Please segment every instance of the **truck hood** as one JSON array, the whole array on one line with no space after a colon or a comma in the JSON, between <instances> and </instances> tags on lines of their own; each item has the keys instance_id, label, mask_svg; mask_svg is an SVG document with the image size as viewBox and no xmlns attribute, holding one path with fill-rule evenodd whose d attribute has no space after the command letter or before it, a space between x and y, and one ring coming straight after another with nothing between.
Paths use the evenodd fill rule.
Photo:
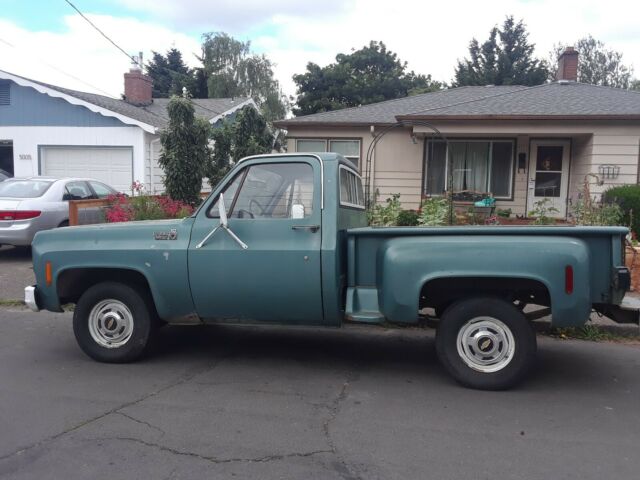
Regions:
<instances>
[{"instance_id":1,"label":"truck hood","mask_svg":"<svg viewBox=\"0 0 640 480\"><path fill-rule=\"evenodd\" d=\"M189 240L193 217L183 219L157 220L130 222L76 226L43 231L37 233L32 244L33 248L37 250L85 250L106 249L110 250L126 248L136 249L145 248L153 248L158 242L162 242L166 247L175 247L178 243L183 247Z\"/></svg>"}]
</instances>

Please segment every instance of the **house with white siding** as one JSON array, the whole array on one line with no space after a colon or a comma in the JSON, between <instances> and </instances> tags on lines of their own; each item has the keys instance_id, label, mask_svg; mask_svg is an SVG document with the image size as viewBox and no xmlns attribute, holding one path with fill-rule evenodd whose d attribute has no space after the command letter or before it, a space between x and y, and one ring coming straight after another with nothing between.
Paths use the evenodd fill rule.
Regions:
<instances>
[{"instance_id":1,"label":"house with white siding","mask_svg":"<svg viewBox=\"0 0 640 480\"><path fill-rule=\"evenodd\" d=\"M558 211L557 217L566 217L586 178L591 182L591 192L597 195L613 185L638 183L640 172L640 92L577 83L578 52L569 47L560 57L557 81L537 86L479 86L455 88L352 108L297 117L278 122L277 126L288 130L288 152L333 151L349 157L363 174L371 192L379 191L378 202L398 192L404 208L417 209L424 198L443 195L449 189L454 196L468 192L490 194L495 197L499 208L510 208L515 214L526 215L537 201L547 198ZM367 159L367 153L376 136L384 131L388 132L376 144Z\"/></svg>"},{"instance_id":2,"label":"house with white siding","mask_svg":"<svg viewBox=\"0 0 640 480\"><path fill-rule=\"evenodd\" d=\"M165 98L152 98L152 79L135 68L124 74L124 94L122 99L72 90L26 78L0 70L0 168L17 177L34 175L90 177L104 182L123 192L130 192L133 181L143 182L149 192L156 193L164 190L162 170L158 163L160 152L160 131L168 125L167 105L169 100ZM196 115L205 118L214 125L226 118L231 120L239 109L247 105L256 106L250 98L216 98L212 99L192 99Z\"/></svg>"}]
</instances>

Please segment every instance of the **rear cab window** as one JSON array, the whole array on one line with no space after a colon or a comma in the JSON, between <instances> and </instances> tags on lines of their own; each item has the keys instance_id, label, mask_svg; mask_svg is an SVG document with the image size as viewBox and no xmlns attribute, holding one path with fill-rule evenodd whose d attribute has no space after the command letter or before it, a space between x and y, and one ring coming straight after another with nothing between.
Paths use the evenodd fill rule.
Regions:
<instances>
[{"instance_id":1,"label":"rear cab window","mask_svg":"<svg viewBox=\"0 0 640 480\"><path fill-rule=\"evenodd\" d=\"M339 169L340 191L340 205L346 207L360 209L365 209L365 202L361 177L352 169L344 165L340 165Z\"/></svg>"}]
</instances>

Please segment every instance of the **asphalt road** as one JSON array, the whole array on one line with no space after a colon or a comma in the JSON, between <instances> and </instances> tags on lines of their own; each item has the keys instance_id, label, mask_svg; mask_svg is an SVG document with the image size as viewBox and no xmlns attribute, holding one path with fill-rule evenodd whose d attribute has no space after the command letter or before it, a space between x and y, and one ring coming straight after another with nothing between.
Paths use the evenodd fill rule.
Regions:
<instances>
[{"instance_id":1,"label":"asphalt road","mask_svg":"<svg viewBox=\"0 0 640 480\"><path fill-rule=\"evenodd\" d=\"M20 248L16 248L9 246L0 246L0 300L22 300L24 297L24 287L31 284L35 283L31 260L31 254L29 249Z\"/></svg>"},{"instance_id":2,"label":"asphalt road","mask_svg":"<svg viewBox=\"0 0 640 480\"><path fill-rule=\"evenodd\" d=\"M145 478L324 479L516 479L637 479L640 468L640 346L540 339L540 363L532 378L523 387L507 392L482 392L463 389L452 382L436 363L432 332L421 330L344 329L340 330L227 327L165 328L156 354L139 364L106 366L87 359L76 346L68 315L0 309L0 477L27 479Z\"/></svg>"}]
</instances>

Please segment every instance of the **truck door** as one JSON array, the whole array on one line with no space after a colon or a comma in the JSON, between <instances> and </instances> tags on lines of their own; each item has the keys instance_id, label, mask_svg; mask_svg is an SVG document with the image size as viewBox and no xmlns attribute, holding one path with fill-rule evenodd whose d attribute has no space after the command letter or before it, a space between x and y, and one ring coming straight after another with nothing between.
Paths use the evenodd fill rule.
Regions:
<instances>
[{"instance_id":1,"label":"truck door","mask_svg":"<svg viewBox=\"0 0 640 480\"><path fill-rule=\"evenodd\" d=\"M300 157L300 161L251 160L231 178L222 190L229 229L220 229L203 242L209 233L220 224L218 198L209 200L209 204L199 211L192 230L188 260L191 291L198 315L204 320L304 324L321 324L323 316L322 304L320 259L321 241L321 165L311 157Z\"/></svg>"}]
</instances>

